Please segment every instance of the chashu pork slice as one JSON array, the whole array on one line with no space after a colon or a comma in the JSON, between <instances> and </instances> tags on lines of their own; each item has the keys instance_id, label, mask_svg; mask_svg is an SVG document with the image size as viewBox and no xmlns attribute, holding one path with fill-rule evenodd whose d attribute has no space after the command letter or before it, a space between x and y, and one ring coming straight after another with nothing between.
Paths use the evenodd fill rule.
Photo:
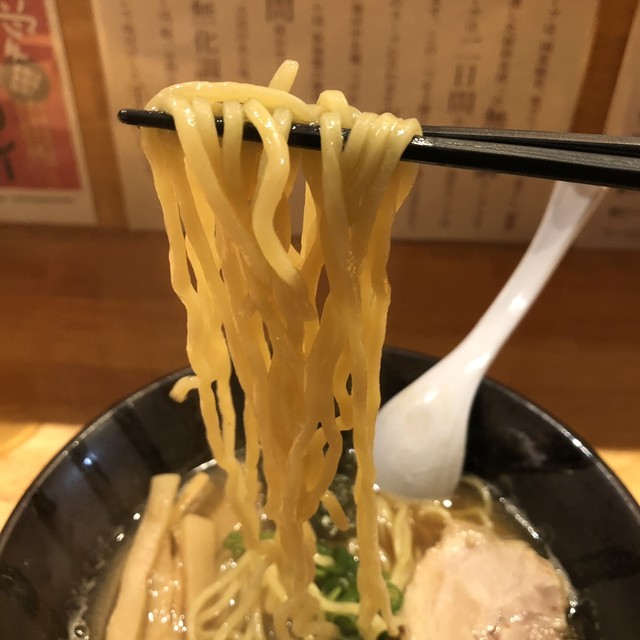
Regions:
<instances>
[{"instance_id":1,"label":"chashu pork slice","mask_svg":"<svg viewBox=\"0 0 640 640\"><path fill-rule=\"evenodd\" d=\"M406 637L415 640L559 640L565 637L568 628L565 614L568 604L568 593L566 581L549 561L541 557L523 541L501 539L489 530L481 530L464 523L454 523L448 527L439 543L427 551L417 566L413 579L406 589L403 612L406 623Z\"/></svg>"}]
</instances>

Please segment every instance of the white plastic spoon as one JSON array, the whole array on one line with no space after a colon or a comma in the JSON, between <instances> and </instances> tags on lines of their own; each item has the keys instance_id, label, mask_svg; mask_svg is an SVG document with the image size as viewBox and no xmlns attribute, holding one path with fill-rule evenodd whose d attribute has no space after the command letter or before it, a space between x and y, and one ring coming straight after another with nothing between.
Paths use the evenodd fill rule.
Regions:
<instances>
[{"instance_id":1,"label":"white plastic spoon","mask_svg":"<svg viewBox=\"0 0 640 640\"><path fill-rule=\"evenodd\" d=\"M461 476L470 410L480 381L502 346L533 303L578 233L606 192L606 188L570 183L556 182L543 218L526 252L509 280L488 309L465 339L445 358L385 404L380 410L377 421L374 449L378 485L385 491L410 498L443 498L451 495Z\"/></svg>"}]
</instances>

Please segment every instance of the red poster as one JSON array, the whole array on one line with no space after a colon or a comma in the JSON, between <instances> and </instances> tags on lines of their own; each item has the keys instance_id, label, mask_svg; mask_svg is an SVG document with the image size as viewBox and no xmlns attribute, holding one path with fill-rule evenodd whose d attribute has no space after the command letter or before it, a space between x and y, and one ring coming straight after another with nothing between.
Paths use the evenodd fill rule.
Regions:
<instances>
[{"instance_id":1,"label":"red poster","mask_svg":"<svg viewBox=\"0 0 640 640\"><path fill-rule=\"evenodd\" d=\"M1 0L0 5L0 51L3 59L0 68L0 187L56 189L78 189L81 185L68 114L66 110L62 80L44 0Z\"/></svg>"}]
</instances>

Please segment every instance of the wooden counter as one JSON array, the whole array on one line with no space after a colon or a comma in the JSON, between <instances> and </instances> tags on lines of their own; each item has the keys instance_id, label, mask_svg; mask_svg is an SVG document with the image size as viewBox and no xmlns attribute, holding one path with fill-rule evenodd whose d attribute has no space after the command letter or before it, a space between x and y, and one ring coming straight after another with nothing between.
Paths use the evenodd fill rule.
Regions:
<instances>
[{"instance_id":1,"label":"wooden counter","mask_svg":"<svg viewBox=\"0 0 640 640\"><path fill-rule=\"evenodd\" d=\"M0 525L39 470L80 427L115 401L160 376L186 364L184 313L169 287L165 240L162 235L103 230L0 227L0 434L20 427L24 441L0 456ZM633 493L640 500L640 252L576 251L570 254L493 366L490 375L532 399L576 430L585 440L595 445ZM466 334L504 282L522 254L522 247L486 245L406 244L395 245L389 270L393 293L387 343L442 356Z\"/></svg>"}]
</instances>

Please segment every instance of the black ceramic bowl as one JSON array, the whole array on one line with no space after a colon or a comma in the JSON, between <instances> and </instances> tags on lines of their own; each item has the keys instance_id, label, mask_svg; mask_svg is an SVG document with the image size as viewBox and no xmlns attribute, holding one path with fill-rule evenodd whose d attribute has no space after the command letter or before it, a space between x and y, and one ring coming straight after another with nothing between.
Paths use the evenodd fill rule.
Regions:
<instances>
[{"instance_id":1,"label":"black ceramic bowl","mask_svg":"<svg viewBox=\"0 0 640 640\"><path fill-rule=\"evenodd\" d=\"M194 397L179 405L167 396L172 383L185 372L177 372L141 390L93 422L48 465L22 499L0 536L0 640L48 640L75 637L69 616L79 608L78 594L101 562L108 561L117 547L116 538L132 521L132 517L144 502L151 475L171 471L185 473L208 458L197 401ZM500 494L519 507L567 572L580 597L576 622L585 640L637 640L640 636L640 508L598 457L578 437L529 402L494 382L483 382L472 413L466 469L489 481ZM434 363L429 357L387 348L383 360L381 384L383 400L389 398Z\"/></svg>"}]
</instances>

